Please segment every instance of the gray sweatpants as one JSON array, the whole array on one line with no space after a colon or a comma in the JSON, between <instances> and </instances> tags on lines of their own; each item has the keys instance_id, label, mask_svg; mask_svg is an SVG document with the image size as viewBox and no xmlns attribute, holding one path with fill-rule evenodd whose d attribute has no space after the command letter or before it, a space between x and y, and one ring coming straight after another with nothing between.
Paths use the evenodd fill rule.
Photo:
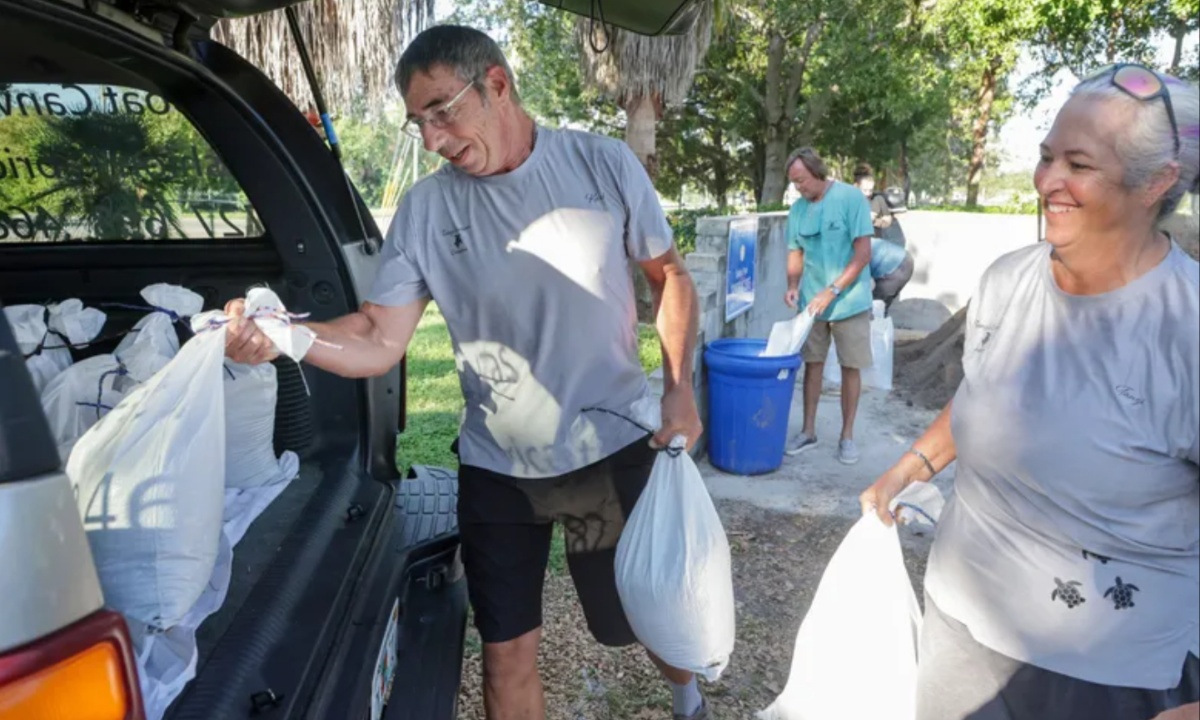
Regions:
<instances>
[{"instance_id":1,"label":"gray sweatpants","mask_svg":"<svg viewBox=\"0 0 1200 720\"><path fill-rule=\"evenodd\" d=\"M918 675L917 720L1150 720L1164 710L1200 700L1200 661L1193 655L1188 656L1182 669L1181 685L1172 690L1148 690L1100 685L1039 668L1004 656L976 642L964 625L941 613L926 595Z\"/></svg>"}]
</instances>

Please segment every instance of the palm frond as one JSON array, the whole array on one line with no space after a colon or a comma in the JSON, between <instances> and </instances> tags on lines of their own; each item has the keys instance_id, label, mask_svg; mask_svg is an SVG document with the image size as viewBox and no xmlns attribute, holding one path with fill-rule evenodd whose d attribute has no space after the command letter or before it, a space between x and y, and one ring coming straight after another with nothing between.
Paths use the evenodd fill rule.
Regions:
<instances>
[{"instance_id":1,"label":"palm frond","mask_svg":"<svg viewBox=\"0 0 1200 720\"><path fill-rule=\"evenodd\" d=\"M650 37L626 31L607 29L587 18L578 18L576 28L583 50L581 54L585 76L589 82L623 107L633 97L656 97L663 107L678 106L685 100L695 73L706 53L712 38L714 22L714 5L721 0L702 0L702 10L691 30L683 35Z\"/></svg>"},{"instance_id":2,"label":"palm frond","mask_svg":"<svg viewBox=\"0 0 1200 720\"><path fill-rule=\"evenodd\" d=\"M363 103L368 111L379 111L389 97L398 98L392 79L395 66L404 45L434 20L434 0L313 0L296 5L298 19L326 100L331 108L348 111L356 99ZM312 106L312 98L297 49L291 37L284 10L236 20L220 20L213 29L212 38L237 52L264 72L303 110Z\"/></svg>"}]
</instances>

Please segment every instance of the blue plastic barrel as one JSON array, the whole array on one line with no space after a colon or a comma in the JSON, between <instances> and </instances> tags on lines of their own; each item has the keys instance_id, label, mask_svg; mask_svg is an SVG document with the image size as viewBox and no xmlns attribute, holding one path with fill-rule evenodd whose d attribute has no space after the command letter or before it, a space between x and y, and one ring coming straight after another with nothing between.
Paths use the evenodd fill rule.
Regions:
<instances>
[{"instance_id":1,"label":"blue plastic barrel","mask_svg":"<svg viewBox=\"0 0 1200 720\"><path fill-rule=\"evenodd\" d=\"M802 362L801 356L758 357L766 346L766 339L725 338L708 343L704 354L709 389L708 452L711 464L724 472L742 475L754 475L772 472L781 466L787 437L788 423L797 371Z\"/></svg>"}]
</instances>

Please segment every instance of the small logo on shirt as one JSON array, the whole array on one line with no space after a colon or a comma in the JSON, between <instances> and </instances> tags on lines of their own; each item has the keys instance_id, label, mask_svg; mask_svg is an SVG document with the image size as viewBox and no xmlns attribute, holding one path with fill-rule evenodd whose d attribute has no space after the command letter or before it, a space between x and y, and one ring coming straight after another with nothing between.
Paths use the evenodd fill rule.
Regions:
<instances>
[{"instance_id":1,"label":"small logo on shirt","mask_svg":"<svg viewBox=\"0 0 1200 720\"><path fill-rule=\"evenodd\" d=\"M979 338L975 347L975 352L983 352L992 338L998 326L988 326L977 322L975 325L977 333L979 333Z\"/></svg>"},{"instance_id":2,"label":"small logo on shirt","mask_svg":"<svg viewBox=\"0 0 1200 720\"><path fill-rule=\"evenodd\" d=\"M442 236L451 238L451 254L457 255L466 252L468 248L463 238L465 231L470 229L470 226L465 226L461 228L452 228L442 231Z\"/></svg>"},{"instance_id":3,"label":"small logo on shirt","mask_svg":"<svg viewBox=\"0 0 1200 720\"><path fill-rule=\"evenodd\" d=\"M1114 389L1118 396L1130 405L1134 407L1139 407L1145 404L1145 399L1137 394L1134 389L1126 385L1117 385Z\"/></svg>"},{"instance_id":4,"label":"small logo on shirt","mask_svg":"<svg viewBox=\"0 0 1200 720\"><path fill-rule=\"evenodd\" d=\"M588 203L594 205L602 205L605 201L605 196L599 192L590 192L585 197Z\"/></svg>"}]
</instances>

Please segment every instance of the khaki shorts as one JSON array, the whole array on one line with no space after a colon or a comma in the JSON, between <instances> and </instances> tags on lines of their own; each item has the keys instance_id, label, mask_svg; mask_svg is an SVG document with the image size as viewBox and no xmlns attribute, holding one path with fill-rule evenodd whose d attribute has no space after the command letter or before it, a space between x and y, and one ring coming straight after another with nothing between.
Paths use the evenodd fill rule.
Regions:
<instances>
[{"instance_id":1,"label":"khaki shorts","mask_svg":"<svg viewBox=\"0 0 1200 720\"><path fill-rule=\"evenodd\" d=\"M803 360L809 364L825 363L828 356L831 340L836 346L839 365L846 368L863 370L873 366L870 338L870 310L842 320L830 322L817 320L813 326L802 351Z\"/></svg>"}]
</instances>

